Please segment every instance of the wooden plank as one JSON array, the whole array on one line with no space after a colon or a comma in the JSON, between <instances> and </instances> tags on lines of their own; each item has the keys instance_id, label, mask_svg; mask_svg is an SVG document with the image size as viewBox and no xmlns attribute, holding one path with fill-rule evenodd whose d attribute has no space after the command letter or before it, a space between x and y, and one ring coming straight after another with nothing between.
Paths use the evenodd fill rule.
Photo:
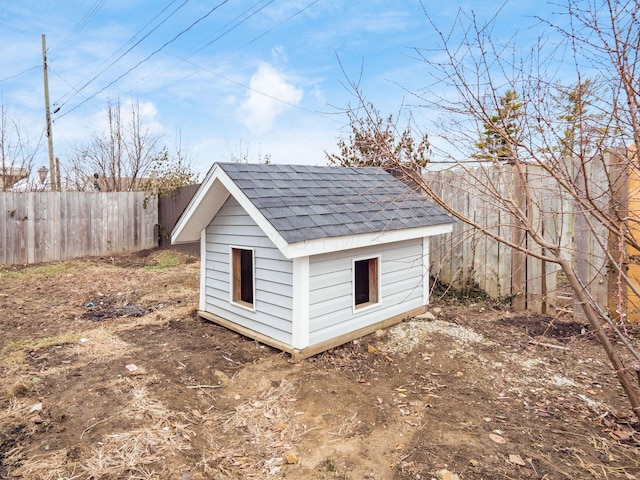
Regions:
<instances>
[{"instance_id":1,"label":"wooden plank","mask_svg":"<svg viewBox=\"0 0 640 480\"><path fill-rule=\"evenodd\" d=\"M487 238L486 243L485 292L492 298L498 299L504 296L502 280L500 274L500 269L502 261L500 253L500 243L496 240L492 238ZM494 191L491 198L491 202L487 202L487 227L492 234L500 236L502 234L501 219L500 214L502 210L493 198L497 195L501 195L504 183L502 175L503 165L495 165L489 173L490 181L493 187Z\"/></svg>"},{"instance_id":2,"label":"wooden plank","mask_svg":"<svg viewBox=\"0 0 640 480\"><path fill-rule=\"evenodd\" d=\"M142 243L140 238L141 230L140 226L142 214L142 197L139 195L134 195L132 203L131 228L131 239L132 251L141 250Z\"/></svg>"},{"instance_id":3,"label":"wooden plank","mask_svg":"<svg viewBox=\"0 0 640 480\"><path fill-rule=\"evenodd\" d=\"M7 194L0 191L0 264L9 264L8 258L7 245L8 224L7 219L9 215L7 207Z\"/></svg>"},{"instance_id":4,"label":"wooden plank","mask_svg":"<svg viewBox=\"0 0 640 480\"><path fill-rule=\"evenodd\" d=\"M471 229L469 238L464 241L466 248L465 255L466 257L465 262L468 266L468 277L466 281L466 286L470 287L476 284L483 288L485 273L484 268L485 266L483 249L484 245L483 238L485 236L476 229ZM469 218L475 223L480 226L484 226L486 222L486 212L483 199L479 198L481 186L474 180L473 185L469 184L465 189L465 195L468 200L465 209Z\"/></svg>"},{"instance_id":5,"label":"wooden plank","mask_svg":"<svg viewBox=\"0 0 640 480\"><path fill-rule=\"evenodd\" d=\"M547 241L557 246L561 246L561 232L565 214L563 210L562 192L558 185L556 180L551 176L546 173L542 181L544 187L543 192L545 198L540 200L543 208L542 217L542 224ZM549 262L545 262L544 267L544 271L545 277L544 282L543 313L548 314L555 314L557 305L558 287L558 279L559 267L557 263ZM551 252L545 252L548 256Z\"/></svg>"},{"instance_id":6,"label":"wooden plank","mask_svg":"<svg viewBox=\"0 0 640 480\"><path fill-rule=\"evenodd\" d=\"M45 206L43 204L43 196L38 194L34 194L33 234L34 240L34 263L46 262L45 254L46 250L45 244L46 240L46 222L47 222Z\"/></svg>"},{"instance_id":7,"label":"wooden plank","mask_svg":"<svg viewBox=\"0 0 640 480\"><path fill-rule=\"evenodd\" d=\"M199 309L198 314L200 317L222 326L242 335L278 349L287 353L293 354L293 347L290 345L272 338L268 336L240 325L224 318L206 311L200 310Z\"/></svg>"},{"instance_id":8,"label":"wooden plank","mask_svg":"<svg viewBox=\"0 0 640 480\"><path fill-rule=\"evenodd\" d=\"M629 195L638 195L635 188L636 179L630 179L629 165L624 156L620 155L611 155L609 162L609 167L612 180L612 213L617 212L618 223L616 227L620 228L624 222L622 219L629 217ZM629 295L622 291L619 284L619 274L616 268L611 268L608 277L608 290L609 294L608 309L613 318L620 320L621 314L635 319L636 315L629 315L630 310L637 308L636 301L629 305ZM617 234L610 233L608 239L608 250L616 265L624 268L625 257L624 253L635 255L635 251L620 245L620 240ZM630 265L627 271L627 276L637 285L636 265Z\"/></svg>"},{"instance_id":9,"label":"wooden plank","mask_svg":"<svg viewBox=\"0 0 640 480\"><path fill-rule=\"evenodd\" d=\"M67 203L70 192L61 192L57 195L58 199L58 223L54 231L54 233L60 241L58 247L60 254L60 259L66 259L71 258L71 253L68 249L67 242L69 238L67 234L70 218L68 214Z\"/></svg>"},{"instance_id":10,"label":"wooden plank","mask_svg":"<svg viewBox=\"0 0 640 480\"><path fill-rule=\"evenodd\" d=\"M37 248L35 234L36 215L34 203L34 194L30 192L19 195L25 203L26 211L26 221L27 243L26 247L27 251L27 263L32 264L36 262L36 250Z\"/></svg>"},{"instance_id":11,"label":"wooden plank","mask_svg":"<svg viewBox=\"0 0 640 480\"><path fill-rule=\"evenodd\" d=\"M461 289L466 287L466 278L464 260L464 247L465 237L469 234L467 225L460 224L455 236L451 238L453 242L451 257L452 265L453 283L456 287ZM452 185L453 189L452 204L453 208L457 211L464 213L464 202L463 193L458 185Z\"/></svg>"},{"instance_id":12,"label":"wooden plank","mask_svg":"<svg viewBox=\"0 0 640 480\"><path fill-rule=\"evenodd\" d=\"M133 229L135 213L134 212L134 197L136 192L129 192L124 197L125 206L124 204L123 246L125 252L133 252L135 248Z\"/></svg>"},{"instance_id":13,"label":"wooden plank","mask_svg":"<svg viewBox=\"0 0 640 480\"><path fill-rule=\"evenodd\" d=\"M309 357L346 343L374 332L381 329L387 328L409 318L414 317L425 312L426 307L422 306L417 308L362 328L310 346L300 350L295 349L287 350L282 349L288 353L292 354L293 360L295 361Z\"/></svg>"},{"instance_id":14,"label":"wooden plank","mask_svg":"<svg viewBox=\"0 0 640 480\"><path fill-rule=\"evenodd\" d=\"M584 285L588 286L590 282L590 269L588 256L590 248L590 235L586 215L581 206L576 202L574 202L574 243L573 262L575 273ZM577 300L574 300L574 316L581 319L586 320L583 307ZM581 175L577 175L578 191L584 191L584 177Z\"/></svg>"},{"instance_id":15,"label":"wooden plank","mask_svg":"<svg viewBox=\"0 0 640 480\"><path fill-rule=\"evenodd\" d=\"M70 238L68 253L75 252L83 256L89 256L93 254L91 232L93 220L93 211L94 207L93 202L94 194L90 193L86 195L74 192L68 196L68 205L74 212L70 217L67 230Z\"/></svg>"},{"instance_id":16,"label":"wooden plank","mask_svg":"<svg viewBox=\"0 0 640 480\"><path fill-rule=\"evenodd\" d=\"M457 222L453 227L452 232L443 236L441 246L441 255L444 263L441 266L440 270L441 280L447 284L452 284L454 280L454 275L453 262L451 258L454 234L455 236L460 228L459 222ZM449 183L450 172L442 172L441 180L442 196L443 201L450 205L452 204L452 190Z\"/></svg>"},{"instance_id":17,"label":"wooden plank","mask_svg":"<svg viewBox=\"0 0 640 480\"><path fill-rule=\"evenodd\" d=\"M592 261L592 276L593 280L590 282L589 291L596 304L605 310L608 302L608 285L607 280L609 263L606 253L606 247L608 240L608 231L606 227L599 222L592 222L594 225L593 233L591 237L590 254ZM594 188L597 193L596 202L598 206L601 210L606 211L610 208L611 188L606 165L607 159L602 156L598 156L593 159L594 163L592 166L591 181L596 187ZM637 201L634 197L634 216L636 213Z\"/></svg>"},{"instance_id":18,"label":"wooden plank","mask_svg":"<svg viewBox=\"0 0 640 480\"><path fill-rule=\"evenodd\" d=\"M53 260L59 261L63 259L60 247L60 236L58 232L60 229L59 225L62 220L60 217L60 200L64 194L61 192L54 192L50 210L51 215L47 220L47 230L53 250Z\"/></svg>"},{"instance_id":19,"label":"wooden plank","mask_svg":"<svg viewBox=\"0 0 640 480\"><path fill-rule=\"evenodd\" d=\"M472 194L475 199L475 206L470 207L476 212L479 221L479 225L488 230L492 228L495 223L493 218L494 206L492 199L492 176L495 169L493 165L484 165L478 168L478 173L481 177L475 182L477 183L476 192ZM478 232L476 235L476 251L474 255L475 260L474 271L474 283L483 291L489 295L490 290L496 290L490 286L496 282L492 282L492 265L489 264L488 255L491 239L484 233Z\"/></svg>"},{"instance_id":20,"label":"wooden plank","mask_svg":"<svg viewBox=\"0 0 640 480\"><path fill-rule=\"evenodd\" d=\"M68 195L68 207L75 213L70 213L67 230L69 238L69 243L68 252L74 251L81 252L81 256L89 256L93 254L92 249L92 234L93 212L93 194L83 195L81 192L75 193Z\"/></svg>"},{"instance_id":21,"label":"wooden plank","mask_svg":"<svg viewBox=\"0 0 640 480\"><path fill-rule=\"evenodd\" d=\"M448 283L449 276L445 270L445 257L443 251L450 234L446 234L430 237L430 261L431 263L430 274L440 282ZM428 181L430 182L435 193L442 197L442 172L430 172L428 175Z\"/></svg>"},{"instance_id":22,"label":"wooden plank","mask_svg":"<svg viewBox=\"0 0 640 480\"><path fill-rule=\"evenodd\" d=\"M27 229L28 225L28 213L27 204L22 194L16 193L14 197L15 199L15 206L17 214L16 217L16 225L18 226L16 240L16 246L19 253L20 263L24 264L28 264L28 233Z\"/></svg>"},{"instance_id":23,"label":"wooden plank","mask_svg":"<svg viewBox=\"0 0 640 480\"><path fill-rule=\"evenodd\" d=\"M499 298L506 297L511 295L511 283L512 261L513 249L505 244L496 241L496 245L498 266L497 270L498 286L498 294ZM498 192L502 198L513 198L513 186L511 172L511 167L508 165L502 165L496 171L498 178ZM512 242L513 226L513 218L511 214L503 209L496 207L498 218L498 225L497 232L499 236L509 242Z\"/></svg>"},{"instance_id":24,"label":"wooden plank","mask_svg":"<svg viewBox=\"0 0 640 480\"><path fill-rule=\"evenodd\" d=\"M19 263L19 256L15 246L16 242L16 216L18 213L15 208L15 204L14 193L10 192L5 194L6 195L7 223L7 241L6 248L7 246L8 264L15 264Z\"/></svg>"},{"instance_id":25,"label":"wooden plank","mask_svg":"<svg viewBox=\"0 0 640 480\"><path fill-rule=\"evenodd\" d=\"M99 248L98 255L109 255L109 224L111 217L109 210L109 192L104 193L97 193L97 201L101 206L101 215L99 223L96 227L97 232L99 236Z\"/></svg>"},{"instance_id":26,"label":"wooden plank","mask_svg":"<svg viewBox=\"0 0 640 480\"><path fill-rule=\"evenodd\" d=\"M527 277L526 272L526 254L513 247L512 255L511 286L512 306L515 311L523 311L527 309L526 284ZM514 198L517 207L526 212L526 207L525 180L518 171L516 165L512 165L512 183L514 190ZM515 245L522 246L526 246L526 234L517 217L513 214L512 219L512 232L511 236Z\"/></svg>"},{"instance_id":27,"label":"wooden plank","mask_svg":"<svg viewBox=\"0 0 640 480\"><path fill-rule=\"evenodd\" d=\"M158 244L156 232L156 224L158 224L158 220L159 210L157 197L153 197L146 202L146 206L143 206L143 210L142 235L143 239L142 248L152 248L157 246Z\"/></svg>"},{"instance_id":28,"label":"wooden plank","mask_svg":"<svg viewBox=\"0 0 640 480\"><path fill-rule=\"evenodd\" d=\"M601 308L606 308L608 291L606 254L601 244L607 245L608 235L605 227L593 221L589 222L588 212L581 211L576 202L574 266L576 272L589 294ZM608 177L605 171L603 158L595 157L584 164L588 187L599 208L607 208L609 193ZM583 317L584 313L581 305L574 303L574 315ZM580 188L584 189L584 179L580 177Z\"/></svg>"},{"instance_id":29,"label":"wooden plank","mask_svg":"<svg viewBox=\"0 0 640 480\"><path fill-rule=\"evenodd\" d=\"M543 302L545 278L544 271L544 262L528 254L526 261L526 286L527 310L533 313L544 313ZM528 214L529 222L537 235L544 236L542 228L543 203L542 199L546 193L542 191L543 187L541 177L542 171L540 167L532 165L527 165L527 181L529 194L528 203ZM527 241L527 248L531 251L542 254L542 248L530 235Z\"/></svg>"}]
</instances>

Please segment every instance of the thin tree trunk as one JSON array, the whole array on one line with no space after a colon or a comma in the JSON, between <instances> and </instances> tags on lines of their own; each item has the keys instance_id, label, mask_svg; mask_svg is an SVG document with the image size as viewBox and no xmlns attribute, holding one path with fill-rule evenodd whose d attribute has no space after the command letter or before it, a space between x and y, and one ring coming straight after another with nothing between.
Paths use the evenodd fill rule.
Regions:
<instances>
[{"instance_id":1,"label":"thin tree trunk","mask_svg":"<svg viewBox=\"0 0 640 480\"><path fill-rule=\"evenodd\" d=\"M633 377L614 348L596 312L590 307L588 298L580 281L569 263L565 261L560 261L560 266L565 274L579 303L583 306L586 317L604 349L631 404L632 410L640 422L640 396L638 390L633 384Z\"/></svg>"}]
</instances>

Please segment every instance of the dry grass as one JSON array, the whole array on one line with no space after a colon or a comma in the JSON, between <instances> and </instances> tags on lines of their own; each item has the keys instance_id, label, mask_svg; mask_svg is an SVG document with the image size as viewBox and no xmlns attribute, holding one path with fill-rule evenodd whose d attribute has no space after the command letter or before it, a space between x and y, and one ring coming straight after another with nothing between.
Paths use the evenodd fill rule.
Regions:
<instances>
[{"instance_id":1,"label":"dry grass","mask_svg":"<svg viewBox=\"0 0 640 480\"><path fill-rule=\"evenodd\" d=\"M293 383L283 379L278 385L274 385L262 392L256 397L239 404L232 413L216 416L213 420L213 428L221 430L221 434L213 434L209 440L211 448L208 455L204 454L201 463L205 474L219 473L230 475L232 471L239 471L246 475L260 476L273 475L285 468L286 460L282 457L293 448L308 431L304 425L295 422L296 412L294 408L296 400Z\"/></svg>"},{"instance_id":2,"label":"dry grass","mask_svg":"<svg viewBox=\"0 0 640 480\"><path fill-rule=\"evenodd\" d=\"M131 430L105 435L102 442L89 453L89 458L83 462L81 467L85 473L90 474L89 478L130 478L151 479L168 478L166 458L191 449L191 432L186 429L184 424L179 422L175 413L151 395L145 384L154 381L153 377L136 376L132 378L126 378L122 381L129 391L121 408L113 416L127 416L137 422L140 426Z\"/></svg>"},{"instance_id":3,"label":"dry grass","mask_svg":"<svg viewBox=\"0 0 640 480\"><path fill-rule=\"evenodd\" d=\"M122 398L118 408L114 408L111 416L99 420L85 429L83 435L101 423L116 423L118 418L126 418L133 421L138 426L124 431L103 435L101 441L82 454L83 460L78 463L70 460L66 449L48 453L29 454L28 459L23 449L18 446L6 456L7 464L23 464L12 474L35 479L63 478L70 480L74 478L95 479L159 479L170 478L170 472L167 466L167 459L191 449L192 433L184 423L179 421L175 412L169 409L161 402L151 396L145 384L155 379L139 376L131 378L122 378L120 387L114 386L114 390L122 392ZM13 421L28 414L30 405L25 402L12 401L10 411L4 411L0 417L0 426L7 416Z\"/></svg>"},{"instance_id":4,"label":"dry grass","mask_svg":"<svg viewBox=\"0 0 640 480\"><path fill-rule=\"evenodd\" d=\"M171 270L187 260L160 252L157 256L155 269L124 269L116 265L100 264L80 260L20 268L0 267L0 288L4 298L12 299L11 306L18 319L27 315L36 322L25 337L17 329L0 349L0 398L5 402L0 414L0 433L10 433L10 443L0 438L3 465L11 467L11 475L27 479L122 478L167 478L168 459L173 459L191 448L192 433L184 414L173 411L152 395L146 385L158 380L141 369L130 375L116 378L107 386L120 398L105 418L94 418L80 437L87 446L81 453L77 447L47 451L43 445L32 445L26 440L37 434L40 424L30 420L38 414L30 411L41 395L42 385L50 378L60 377L93 364L108 364L116 359L135 354L138 348L119 338L122 332L167 324L172 319L192 316L196 295L198 264L185 266L178 276ZM137 318L115 318L91 326L81 316L88 311L87 302L102 302L108 305L142 304L152 312ZM24 300L23 292L36 289L56 293L62 284L65 290L56 294ZM99 428L104 432L97 436L101 441L91 446L86 439ZM119 418L127 421L118 429Z\"/></svg>"},{"instance_id":5,"label":"dry grass","mask_svg":"<svg viewBox=\"0 0 640 480\"><path fill-rule=\"evenodd\" d=\"M189 443L176 429L169 426L154 425L124 432L107 435L98 447L93 449L88 459L81 464L81 470L90 478L111 478L115 479L126 478L155 479L168 478L166 463L166 458L175 455L176 452L192 448Z\"/></svg>"},{"instance_id":6,"label":"dry grass","mask_svg":"<svg viewBox=\"0 0 640 480\"><path fill-rule=\"evenodd\" d=\"M13 477L27 479L50 480L58 480L62 478L66 480L73 480L83 478L79 474L75 472L69 461L67 449L62 449L54 452L32 455L27 459L22 459L24 464L13 472ZM16 459L9 458L9 460L15 461Z\"/></svg>"}]
</instances>

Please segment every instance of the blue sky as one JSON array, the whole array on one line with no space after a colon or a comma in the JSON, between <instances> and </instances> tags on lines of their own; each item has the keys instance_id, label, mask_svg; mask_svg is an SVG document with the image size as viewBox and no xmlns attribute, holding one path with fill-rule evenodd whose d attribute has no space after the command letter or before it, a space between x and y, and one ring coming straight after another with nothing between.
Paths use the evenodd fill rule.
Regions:
<instances>
[{"instance_id":1,"label":"blue sky","mask_svg":"<svg viewBox=\"0 0 640 480\"><path fill-rule=\"evenodd\" d=\"M41 144L33 166L48 165L46 143L42 138L44 123L41 34L47 36L50 93L54 122L53 127L54 151L64 164L74 149L86 143L90 131L101 129L107 100L118 98L124 103L137 97L147 123L171 145L179 133L196 172L203 174L214 163L247 154L251 162L268 153L273 163L326 164L324 150L335 151L338 138L346 132L346 117L339 112L354 100L345 88L343 70L352 81L361 77L362 92L385 114L396 113L403 102L411 104L411 93L429 82L425 64L415 59L414 48L428 49L434 46L434 36L423 13L423 5L441 29L449 28L459 8L487 19L500 10L496 33L507 38L516 33L523 39L540 35L534 15L544 15L553 8L536 0L484 1L384 0L173 0L0 0L0 94L6 113L24 127L32 145ZM417 115L429 123L429 111Z\"/></svg>"}]
</instances>

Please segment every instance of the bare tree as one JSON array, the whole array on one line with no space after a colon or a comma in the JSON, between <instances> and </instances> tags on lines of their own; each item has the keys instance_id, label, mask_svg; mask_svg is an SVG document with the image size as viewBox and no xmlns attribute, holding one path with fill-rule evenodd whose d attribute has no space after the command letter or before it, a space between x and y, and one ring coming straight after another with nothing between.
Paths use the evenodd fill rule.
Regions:
<instances>
[{"instance_id":1,"label":"bare tree","mask_svg":"<svg viewBox=\"0 0 640 480\"><path fill-rule=\"evenodd\" d=\"M383 117L373 104L367 103L366 108L367 115L359 116L359 109L350 109L346 111L350 126L351 132L347 141L341 139L337 142L341 153L335 154L325 152L328 162L332 164L349 167L370 166L394 167L394 163L400 162L419 171L429 163L430 143L426 134L419 135L416 139L411 123L401 130L393 116Z\"/></svg>"},{"instance_id":2,"label":"bare tree","mask_svg":"<svg viewBox=\"0 0 640 480\"><path fill-rule=\"evenodd\" d=\"M172 155L167 147L163 147L161 154L155 157L152 164L150 177L142 181L140 185L140 189L148 193L145 202L154 196L160 197L174 194L178 188L188 185L192 185L198 183L198 176L193 170L191 164L187 155L181 146L181 142L180 135L178 135L177 145Z\"/></svg>"},{"instance_id":3,"label":"bare tree","mask_svg":"<svg viewBox=\"0 0 640 480\"><path fill-rule=\"evenodd\" d=\"M71 160L71 173L77 190L127 191L140 189L141 182L151 171L155 161L164 156L160 141L160 135L152 131L149 125L145 123L138 100L133 100L124 108L119 100L109 101L105 113L107 122L104 130L93 133L88 145L77 149Z\"/></svg>"},{"instance_id":4,"label":"bare tree","mask_svg":"<svg viewBox=\"0 0 640 480\"><path fill-rule=\"evenodd\" d=\"M32 169L34 156L37 149L32 149L25 131L18 122L9 115L4 105L0 103L0 190L5 192L11 189L14 185L23 181L28 179ZM28 189L30 185L25 186Z\"/></svg>"},{"instance_id":5,"label":"bare tree","mask_svg":"<svg viewBox=\"0 0 640 480\"><path fill-rule=\"evenodd\" d=\"M551 229L548 220L562 217L563 211L548 202L550 194L558 195L564 206L570 204L581 224L594 233L607 257L602 259L617 275L617 294L621 299L629 290L640 296L637 281L628 276L626 267L630 253L640 251L640 212L635 212L618 203L615 193L619 187L621 175L640 177L638 154L640 150L640 41L640 21L636 1L597 0L566 0L562 27L549 19L540 19L565 40L566 47L550 51L542 42L523 53L515 43L500 44L492 35L495 30L491 24L479 24L474 16L460 13L450 31L442 30L425 14L439 41L438 56L416 48L416 53L433 79L430 87L415 93L425 107L441 112L437 133L446 143L437 151L439 159L461 172L461 191L473 184L473 195L499 207L503 213L500 222L518 227L528 239L514 235L503 235L497 225L488 225L449 204L421 173L406 167L395 151L383 140L385 132L376 122L377 113L365 100L356 83L349 83L359 100L358 109L350 112L371 128L367 135L372 150L382 150L393 164L451 214L478 232L526 255L556 266L564 273L578 304L603 347L638 419L640 415L640 355L624 328L590 296L587 283L591 280L573 264L574 247L562 243L557 231L566 225L557 221ZM565 85L566 70L559 72L556 52L572 52L572 83ZM504 120L505 100L518 91L517 124ZM495 154L482 153L488 134ZM456 94L443 95L434 86L451 88ZM540 179L538 188L531 185L532 172ZM620 247L613 253L608 242ZM600 152L616 152L604 157Z\"/></svg>"}]
</instances>

